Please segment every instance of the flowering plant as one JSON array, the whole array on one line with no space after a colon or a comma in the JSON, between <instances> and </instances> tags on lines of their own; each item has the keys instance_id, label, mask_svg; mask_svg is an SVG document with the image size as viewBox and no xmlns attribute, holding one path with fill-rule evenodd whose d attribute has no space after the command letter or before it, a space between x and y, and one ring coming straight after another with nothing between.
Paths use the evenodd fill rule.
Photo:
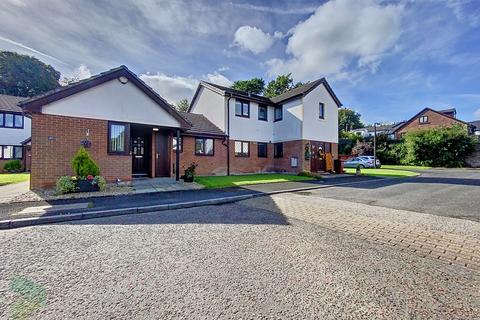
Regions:
<instances>
[{"instance_id":1,"label":"flowering plant","mask_svg":"<svg viewBox=\"0 0 480 320\"><path fill-rule=\"evenodd\" d=\"M94 178L94 176L90 175L89 175L85 178L89 181L92 181Z\"/></svg>"}]
</instances>

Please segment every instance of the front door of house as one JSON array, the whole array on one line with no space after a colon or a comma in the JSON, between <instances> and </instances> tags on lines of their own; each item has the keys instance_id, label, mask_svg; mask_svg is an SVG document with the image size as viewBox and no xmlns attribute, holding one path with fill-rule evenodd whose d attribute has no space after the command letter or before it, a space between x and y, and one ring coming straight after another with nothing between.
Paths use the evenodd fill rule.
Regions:
<instances>
[{"instance_id":1,"label":"front door of house","mask_svg":"<svg viewBox=\"0 0 480 320\"><path fill-rule=\"evenodd\" d=\"M139 137L134 137L132 141L132 152L133 160L132 158L133 164L132 162L133 168L133 174L144 174L147 172L146 163L145 140L143 137L137 136Z\"/></svg>"},{"instance_id":2,"label":"front door of house","mask_svg":"<svg viewBox=\"0 0 480 320\"><path fill-rule=\"evenodd\" d=\"M156 168L155 172L157 177L166 177L170 176L169 163L169 159L170 155L168 145L168 141L169 137L166 133L158 132L156 136L156 148L155 152Z\"/></svg>"},{"instance_id":3,"label":"front door of house","mask_svg":"<svg viewBox=\"0 0 480 320\"><path fill-rule=\"evenodd\" d=\"M316 142L312 141L311 144L311 170L312 172L325 171L326 167L325 166L325 144L322 142Z\"/></svg>"}]
</instances>

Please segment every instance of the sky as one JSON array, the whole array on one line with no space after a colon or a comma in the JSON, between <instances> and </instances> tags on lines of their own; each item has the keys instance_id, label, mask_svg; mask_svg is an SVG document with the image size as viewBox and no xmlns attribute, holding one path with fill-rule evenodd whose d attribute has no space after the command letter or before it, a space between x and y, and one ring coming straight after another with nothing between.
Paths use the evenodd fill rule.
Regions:
<instances>
[{"instance_id":1,"label":"sky","mask_svg":"<svg viewBox=\"0 0 480 320\"><path fill-rule=\"evenodd\" d=\"M281 74L291 73L295 80L304 82L326 77L343 105L360 113L364 122L396 122L408 119L426 106L438 110L455 107L461 120L470 121L480 119L480 0L347 0L313 1L304 0L240 1L197 0L193 1L131 0L0 0L0 49L31 55L54 67L67 77L85 78L123 64L138 75L168 101L174 104L183 98L191 99L200 79L228 86L234 81L260 77L268 81Z\"/></svg>"}]
</instances>

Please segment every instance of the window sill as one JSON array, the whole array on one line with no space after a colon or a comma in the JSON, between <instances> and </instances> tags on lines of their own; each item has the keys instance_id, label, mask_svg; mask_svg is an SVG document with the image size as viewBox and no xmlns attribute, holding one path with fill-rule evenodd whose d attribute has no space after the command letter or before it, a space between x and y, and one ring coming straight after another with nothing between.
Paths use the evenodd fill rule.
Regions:
<instances>
[{"instance_id":1,"label":"window sill","mask_svg":"<svg viewBox=\"0 0 480 320\"><path fill-rule=\"evenodd\" d=\"M235 154L235 157L244 158L249 158L249 155L239 155Z\"/></svg>"},{"instance_id":2,"label":"window sill","mask_svg":"<svg viewBox=\"0 0 480 320\"><path fill-rule=\"evenodd\" d=\"M130 156L130 153L128 152L107 152L107 155L116 156Z\"/></svg>"},{"instance_id":3,"label":"window sill","mask_svg":"<svg viewBox=\"0 0 480 320\"><path fill-rule=\"evenodd\" d=\"M283 118L281 119L274 120L274 122L278 122L283 120Z\"/></svg>"},{"instance_id":4,"label":"window sill","mask_svg":"<svg viewBox=\"0 0 480 320\"><path fill-rule=\"evenodd\" d=\"M246 115L241 115L235 114L236 117L245 118L250 118L249 114L248 116Z\"/></svg>"},{"instance_id":5,"label":"window sill","mask_svg":"<svg viewBox=\"0 0 480 320\"><path fill-rule=\"evenodd\" d=\"M205 157L203 156L208 157L212 157L215 155L213 154L199 154L195 153L195 156L198 156Z\"/></svg>"}]
</instances>

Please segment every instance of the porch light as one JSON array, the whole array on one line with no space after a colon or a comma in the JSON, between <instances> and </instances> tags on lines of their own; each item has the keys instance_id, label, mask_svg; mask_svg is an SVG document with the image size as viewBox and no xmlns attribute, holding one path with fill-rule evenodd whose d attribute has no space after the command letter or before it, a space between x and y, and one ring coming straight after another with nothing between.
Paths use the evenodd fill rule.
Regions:
<instances>
[{"instance_id":1,"label":"porch light","mask_svg":"<svg viewBox=\"0 0 480 320\"><path fill-rule=\"evenodd\" d=\"M159 131L159 129L157 128L153 128L153 131Z\"/></svg>"}]
</instances>

